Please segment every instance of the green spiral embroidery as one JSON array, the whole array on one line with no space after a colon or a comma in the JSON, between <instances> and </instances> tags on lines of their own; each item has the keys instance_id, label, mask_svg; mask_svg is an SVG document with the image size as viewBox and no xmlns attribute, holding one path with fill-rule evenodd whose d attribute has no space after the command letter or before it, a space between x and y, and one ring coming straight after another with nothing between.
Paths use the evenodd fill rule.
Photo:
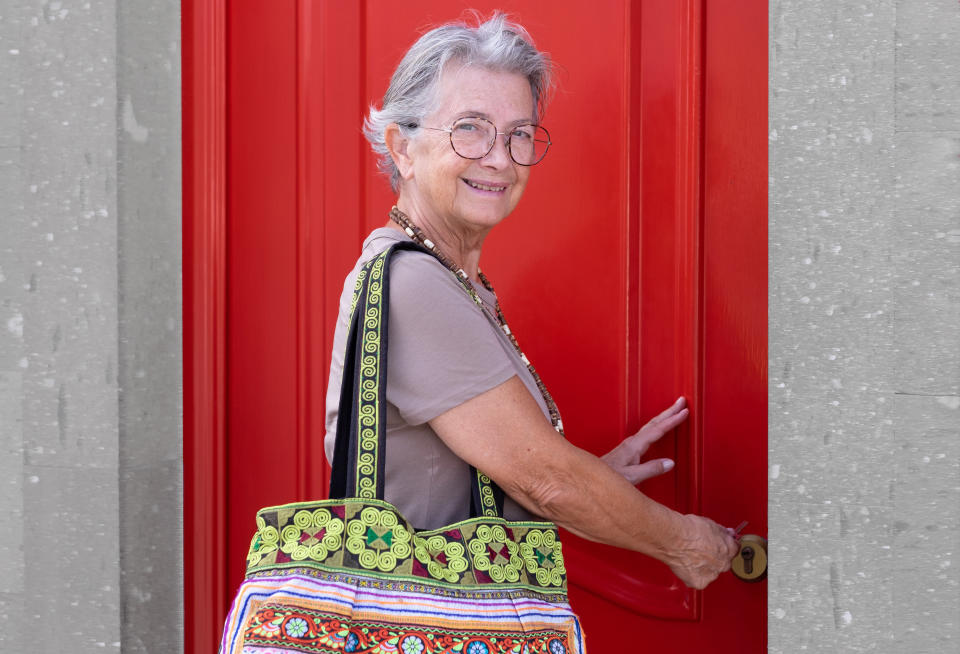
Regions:
<instances>
[{"instance_id":1,"label":"green spiral embroidery","mask_svg":"<svg viewBox=\"0 0 960 654\"><path fill-rule=\"evenodd\" d=\"M519 551L526 567L527 573L533 576L540 586L559 586L563 583L566 573L561 548L561 543L556 537L556 533L549 530L543 531L531 528L526 534L519 546Z\"/></svg>"},{"instance_id":2,"label":"green spiral embroidery","mask_svg":"<svg viewBox=\"0 0 960 654\"><path fill-rule=\"evenodd\" d=\"M524 563L519 554L519 545L507 536L505 529L500 525L480 525L477 529L473 539L469 542L468 547L471 553L473 564L476 569L487 573L492 580L497 583L518 581Z\"/></svg>"},{"instance_id":3,"label":"green spiral embroidery","mask_svg":"<svg viewBox=\"0 0 960 654\"><path fill-rule=\"evenodd\" d=\"M356 469L357 488L356 493L360 498L371 499L376 498L376 476L379 458L377 434L379 430L379 394L381 363L381 328L382 281L386 251L367 264L364 270L369 270L366 300L363 311L362 350L359 365L359 383L357 405L358 423Z\"/></svg>"},{"instance_id":4,"label":"green spiral embroidery","mask_svg":"<svg viewBox=\"0 0 960 654\"><path fill-rule=\"evenodd\" d=\"M332 515L328 509L323 508L312 511L302 510L295 513L292 522L284 526L280 531L280 550L289 555L292 560L297 561L310 560L322 562L332 553L341 548L344 525L342 520Z\"/></svg>"},{"instance_id":5,"label":"green spiral embroidery","mask_svg":"<svg viewBox=\"0 0 960 654\"><path fill-rule=\"evenodd\" d=\"M414 557L425 566L428 572L433 578L451 583L457 583L460 579L462 574L470 567L465 555L465 549L462 543L448 539L441 535L434 535L428 538L419 537L414 535Z\"/></svg>"},{"instance_id":6,"label":"green spiral embroidery","mask_svg":"<svg viewBox=\"0 0 960 654\"><path fill-rule=\"evenodd\" d=\"M492 482L490 478L478 470L477 475L480 491L480 498L482 510L482 515L486 516L497 517L496 501L492 487Z\"/></svg>"},{"instance_id":7,"label":"green spiral embroidery","mask_svg":"<svg viewBox=\"0 0 960 654\"><path fill-rule=\"evenodd\" d=\"M356 280L353 293L349 312L352 318L352 316L359 298L363 283L367 275L367 268L362 268L359 272Z\"/></svg>"},{"instance_id":8,"label":"green spiral embroidery","mask_svg":"<svg viewBox=\"0 0 960 654\"><path fill-rule=\"evenodd\" d=\"M412 535L399 521L395 513L389 510L365 507L359 515L348 522L346 530L347 534L345 545L347 551L356 556L359 564L366 569L377 569L384 572L389 572L395 569L399 561L406 559L411 555L412 549L410 543Z\"/></svg>"},{"instance_id":9,"label":"green spiral embroidery","mask_svg":"<svg viewBox=\"0 0 960 654\"><path fill-rule=\"evenodd\" d=\"M256 519L257 531L254 535L248 552L247 561L249 567L256 566L266 556L278 550L279 532L275 527L267 525L264 519L258 515Z\"/></svg>"}]
</instances>

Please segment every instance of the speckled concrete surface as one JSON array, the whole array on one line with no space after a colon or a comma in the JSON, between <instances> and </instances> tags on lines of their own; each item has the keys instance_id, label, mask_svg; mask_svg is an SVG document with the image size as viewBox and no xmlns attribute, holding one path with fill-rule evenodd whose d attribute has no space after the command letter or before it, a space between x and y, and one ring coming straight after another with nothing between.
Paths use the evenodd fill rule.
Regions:
<instances>
[{"instance_id":1,"label":"speckled concrete surface","mask_svg":"<svg viewBox=\"0 0 960 654\"><path fill-rule=\"evenodd\" d=\"M770 4L770 393L769 480L771 568L769 580L769 652L960 652L960 591L955 560L960 544L960 286L960 145L957 107L960 100L960 5L950 0L919 0L819 3L779 0Z\"/></svg>"},{"instance_id":2,"label":"speckled concrete surface","mask_svg":"<svg viewBox=\"0 0 960 654\"><path fill-rule=\"evenodd\" d=\"M0 357L0 512L5 517L0 549L0 651L73 652L158 651L181 650L180 496L180 218L179 3L78 2L5 0L0 5Z\"/></svg>"},{"instance_id":3,"label":"speckled concrete surface","mask_svg":"<svg viewBox=\"0 0 960 654\"><path fill-rule=\"evenodd\" d=\"M182 650L182 464L182 410L181 220L180 0L117 3L118 209L119 377L120 390L119 419L121 601L123 608L121 632L124 653L173 652Z\"/></svg>"}]
</instances>

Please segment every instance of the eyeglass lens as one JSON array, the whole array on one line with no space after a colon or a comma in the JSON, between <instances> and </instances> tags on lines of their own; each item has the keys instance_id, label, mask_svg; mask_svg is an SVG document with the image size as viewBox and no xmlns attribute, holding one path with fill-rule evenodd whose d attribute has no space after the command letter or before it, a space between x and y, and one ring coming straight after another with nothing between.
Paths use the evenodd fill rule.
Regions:
<instances>
[{"instance_id":1,"label":"eyeglass lens","mask_svg":"<svg viewBox=\"0 0 960 654\"><path fill-rule=\"evenodd\" d=\"M458 155L470 159L481 159L492 150L498 132L492 122L482 118L465 118L457 121L451 126L450 136L451 144ZM549 146L549 136L544 128L534 125L520 125L513 128L508 134L507 146L511 157L517 164L529 166L538 163L544 156Z\"/></svg>"}]
</instances>

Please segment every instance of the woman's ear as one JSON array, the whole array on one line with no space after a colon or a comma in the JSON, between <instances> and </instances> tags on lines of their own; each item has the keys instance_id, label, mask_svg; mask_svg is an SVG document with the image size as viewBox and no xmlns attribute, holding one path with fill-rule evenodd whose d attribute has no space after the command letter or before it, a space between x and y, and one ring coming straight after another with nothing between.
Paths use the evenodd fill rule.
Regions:
<instances>
[{"instance_id":1,"label":"woman's ear","mask_svg":"<svg viewBox=\"0 0 960 654\"><path fill-rule=\"evenodd\" d=\"M392 123L386 127L384 134L386 146L391 157L400 174L402 179L408 179L412 172L413 167L411 154L409 151L410 139L402 133L400 126L396 123Z\"/></svg>"}]
</instances>

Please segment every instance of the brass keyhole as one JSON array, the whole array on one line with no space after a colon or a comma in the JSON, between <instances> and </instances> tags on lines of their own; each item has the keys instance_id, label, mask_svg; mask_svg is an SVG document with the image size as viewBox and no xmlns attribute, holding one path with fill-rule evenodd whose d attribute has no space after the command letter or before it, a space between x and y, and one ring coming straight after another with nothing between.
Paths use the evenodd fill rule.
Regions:
<instances>
[{"instance_id":1,"label":"brass keyhole","mask_svg":"<svg viewBox=\"0 0 960 654\"><path fill-rule=\"evenodd\" d=\"M743 566L745 574L752 574L753 570L753 561L754 553L752 547L743 547L739 553L743 560Z\"/></svg>"},{"instance_id":2,"label":"brass keyhole","mask_svg":"<svg viewBox=\"0 0 960 654\"><path fill-rule=\"evenodd\" d=\"M753 534L748 534L741 537L740 542L740 550L731 563L731 570L735 576L744 581L751 582L760 581L766 577L767 567L767 541L761 537Z\"/></svg>"}]
</instances>

